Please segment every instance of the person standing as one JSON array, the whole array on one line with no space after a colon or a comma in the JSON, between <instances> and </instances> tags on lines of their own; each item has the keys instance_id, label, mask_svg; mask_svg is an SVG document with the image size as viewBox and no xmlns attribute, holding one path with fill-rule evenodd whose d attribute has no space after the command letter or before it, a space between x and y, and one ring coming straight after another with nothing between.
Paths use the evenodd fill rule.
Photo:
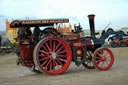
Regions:
<instances>
[{"instance_id":1,"label":"person standing","mask_svg":"<svg viewBox=\"0 0 128 85\"><path fill-rule=\"evenodd\" d=\"M34 30L34 34L33 32L34 38L34 43L36 44L38 42L40 34L40 29L37 25Z\"/></svg>"},{"instance_id":2,"label":"person standing","mask_svg":"<svg viewBox=\"0 0 128 85\"><path fill-rule=\"evenodd\" d=\"M20 40L25 39L26 36L25 33L26 28L22 27L20 29L19 27L18 34L18 39Z\"/></svg>"}]
</instances>

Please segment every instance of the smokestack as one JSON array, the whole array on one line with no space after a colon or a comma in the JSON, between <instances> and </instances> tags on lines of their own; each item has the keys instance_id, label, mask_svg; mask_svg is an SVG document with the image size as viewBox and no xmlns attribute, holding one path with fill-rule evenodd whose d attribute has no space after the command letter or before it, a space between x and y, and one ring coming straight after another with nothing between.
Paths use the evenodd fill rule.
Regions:
<instances>
[{"instance_id":1,"label":"smokestack","mask_svg":"<svg viewBox=\"0 0 128 85\"><path fill-rule=\"evenodd\" d=\"M91 37L94 38L95 36L95 32L94 19L95 15L93 14L89 15L88 15L90 27Z\"/></svg>"}]
</instances>

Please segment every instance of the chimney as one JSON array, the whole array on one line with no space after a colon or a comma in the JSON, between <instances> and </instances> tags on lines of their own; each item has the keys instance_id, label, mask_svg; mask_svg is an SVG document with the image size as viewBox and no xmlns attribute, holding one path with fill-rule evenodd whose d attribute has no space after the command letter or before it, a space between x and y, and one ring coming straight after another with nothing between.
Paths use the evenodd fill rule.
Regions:
<instances>
[{"instance_id":1,"label":"chimney","mask_svg":"<svg viewBox=\"0 0 128 85\"><path fill-rule=\"evenodd\" d=\"M89 15L88 15L90 27L91 37L94 38L95 36L95 32L94 19L95 15L93 14Z\"/></svg>"}]
</instances>

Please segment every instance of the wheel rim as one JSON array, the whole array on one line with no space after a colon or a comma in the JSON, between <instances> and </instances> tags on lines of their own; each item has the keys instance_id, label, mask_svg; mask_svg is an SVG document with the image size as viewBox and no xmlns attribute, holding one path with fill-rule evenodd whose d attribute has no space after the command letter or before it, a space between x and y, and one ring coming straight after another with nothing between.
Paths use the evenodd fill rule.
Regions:
<instances>
[{"instance_id":1,"label":"wheel rim","mask_svg":"<svg viewBox=\"0 0 128 85\"><path fill-rule=\"evenodd\" d=\"M106 70L110 68L112 66L114 59L112 52L108 49L106 48L102 48L98 50L97 50L94 55L94 63L98 69L99 68L101 70Z\"/></svg>"},{"instance_id":2,"label":"wheel rim","mask_svg":"<svg viewBox=\"0 0 128 85\"><path fill-rule=\"evenodd\" d=\"M127 39L126 44L128 47L128 41Z\"/></svg>"},{"instance_id":3,"label":"wheel rim","mask_svg":"<svg viewBox=\"0 0 128 85\"><path fill-rule=\"evenodd\" d=\"M37 62L42 71L43 71L49 74L57 74L61 73L67 69L70 64L71 58L71 52L69 47L65 41L59 38L47 38L43 40L43 41L39 46L37 50Z\"/></svg>"},{"instance_id":4,"label":"wheel rim","mask_svg":"<svg viewBox=\"0 0 128 85\"><path fill-rule=\"evenodd\" d=\"M126 45L124 41L120 41L119 45L120 43L120 47L125 47Z\"/></svg>"},{"instance_id":5,"label":"wheel rim","mask_svg":"<svg viewBox=\"0 0 128 85\"><path fill-rule=\"evenodd\" d=\"M85 62L83 64L86 68L93 69L95 68L93 63L92 60L92 53L89 51L87 51L87 54Z\"/></svg>"},{"instance_id":6,"label":"wheel rim","mask_svg":"<svg viewBox=\"0 0 128 85\"><path fill-rule=\"evenodd\" d=\"M117 47L117 43L116 42L112 42L111 45L111 47L114 47L112 48Z\"/></svg>"}]
</instances>

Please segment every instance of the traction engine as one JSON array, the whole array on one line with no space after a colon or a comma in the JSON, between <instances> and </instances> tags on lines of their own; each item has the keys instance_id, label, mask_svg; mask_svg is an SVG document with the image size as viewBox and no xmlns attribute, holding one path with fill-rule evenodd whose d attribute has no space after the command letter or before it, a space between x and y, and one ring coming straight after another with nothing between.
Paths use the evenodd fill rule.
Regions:
<instances>
[{"instance_id":1,"label":"traction engine","mask_svg":"<svg viewBox=\"0 0 128 85\"><path fill-rule=\"evenodd\" d=\"M52 19L32 20L14 20L11 24L10 26L13 28L19 28L18 35L17 40L16 38L17 43L16 48L16 53L18 57L17 62L18 66L20 63L21 65L32 69L33 71L38 72L44 72L50 74L59 74L65 71L69 66L71 62L75 62L76 65L79 66L82 64L85 67L91 69L97 68L101 70L105 70L109 69L112 65L114 61L114 57L111 51L107 48L102 47L102 45L104 42L104 37L100 38L102 39L97 39L95 36L94 19L95 15L88 15L90 26L91 37L80 37L80 32L82 32L82 28L80 25L75 27L75 30L73 31L60 31L60 29L58 28L53 27L55 24L56 26L60 23L68 23L69 21L69 19ZM32 33L30 29L32 27L34 28ZM42 30L38 27L43 27L44 29Z\"/></svg>"}]
</instances>

